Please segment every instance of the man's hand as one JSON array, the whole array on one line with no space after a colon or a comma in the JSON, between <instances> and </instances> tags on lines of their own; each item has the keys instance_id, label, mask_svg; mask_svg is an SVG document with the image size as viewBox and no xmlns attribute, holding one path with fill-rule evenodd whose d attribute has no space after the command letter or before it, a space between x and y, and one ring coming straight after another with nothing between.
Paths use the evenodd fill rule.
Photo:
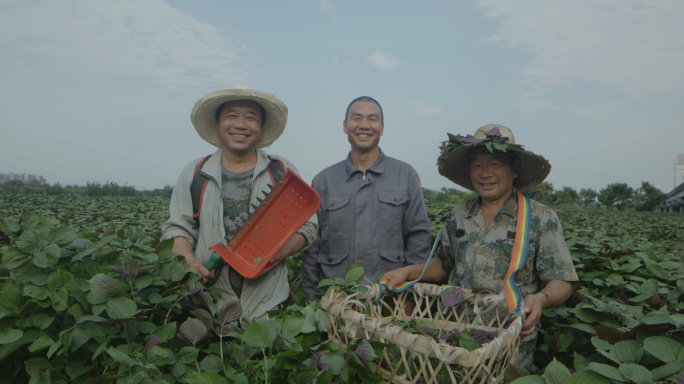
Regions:
<instances>
[{"instance_id":1,"label":"man's hand","mask_svg":"<svg viewBox=\"0 0 684 384\"><path fill-rule=\"evenodd\" d=\"M523 309L525 316L525 320L524 325L521 331L521 336L526 336L533 333L537 324L539 323L540 318L542 314L543 306L543 302L539 295L541 294L532 294L525 297L524 301L525 305Z\"/></svg>"},{"instance_id":2,"label":"man's hand","mask_svg":"<svg viewBox=\"0 0 684 384\"><path fill-rule=\"evenodd\" d=\"M303 248L306 243L306 240L302 234L296 233L276 254L271 260L268 266L265 267L262 271L257 277L259 277L265 274L270 271L274 268L281 262L291 255L298 252Z\"/></svg>"},{"instance_id":3,"label":"man's hand","mask_svg":"<svg viewBox=\"0 0 684 384\"><path fill-rule=\"evenodd\" d=\"M195 269L199 273L200 277L200 282L204 284L205 283L213 278L215 269L212 269L212 271L207 270L204 266L206 260L202 260L198 259L191 255L190 256L186 255L185 257L184 266L187 269Z\"/></svg>"},{"instance_id":4,"label":"man's hand","mask_svg":"<svg viewBox=\"0 0 684 384\"><path fill-rule=\"evenodd\" d=\"M523 309L526 315L525 323L521 332L521 336L526 336L532 333L539 322L543 309L554 307L564 302L570 295L572 291L572 283L559 280L551 280L541 292L529 295L525 297L525 305Z\"/></svg>"},{"instance_id":5,"label":"man's hand","mask_svg":"<svg viewBox=\"0 0 684 384\"><path fill-rule=\"evenodd\" d=\"M192 245L185 237L174 237L174 244L172 250L173 254L179 254L185 256L185 260L183 264L186 269L194 269L200 274L200 282L204 284L214 276L214 270L208 271L204 266L205 261L195 258L192 253Z\"/></svg>"},{"instance_id":6,"label":"man's hand","mask_svg":"<svg viewBox=\"0 0 684 384\"><path fill-rule=\"evenodd\" d=\"M403 283L407 280L409 275L411 274L413 265L409 265L404 267L392 270L385 273L382 278L382 281L389 280L388 284L388 288L391 290L398 285Z\"/></svg>"}]
</instances>

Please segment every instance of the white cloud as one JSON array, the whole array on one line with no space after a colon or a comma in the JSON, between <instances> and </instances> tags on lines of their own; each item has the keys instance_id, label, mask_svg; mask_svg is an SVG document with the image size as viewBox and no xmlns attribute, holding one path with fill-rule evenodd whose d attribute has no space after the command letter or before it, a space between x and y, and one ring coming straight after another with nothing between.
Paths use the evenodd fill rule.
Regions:
<instances>
[{"instance_id":1,"label":"white cloud","mask_svg":"<svg viewBox=\"0 0 684 384\"><path fill-rule=\"evenodd\" d=\"M92 2L84 0L76 0L67 2L38 1L40 2L6 4L0 14L0 47L9 45L41 56L54 57L76 62L93 71L114 72L145 76L170 87L203 84L209 82L227 85L246 82L247 73L242 69L243 65L229 42L212 26L202 23L170 6L161 0L125 0L114 2Z\"/></svg>"},{"instance_id":2,"label":"white cloud","mask_svg":"<svg viewBox=\"0 0 684 384\"><path fill-rule=\"evenodd\" d=\"M339 62L339 59L337 57L333 57L333 59L335 62Z\"/></svg>"},{"instance_id":3,"label":"white cloud","mask_svg":"<svg viewBox=\"0 0 684 384\"><path fill-rule=\"evenodd\" d=\"M422 115L432 116L441 114L443 112L443 108L439 106L433 106L421 101L416 100L409 103L413 110L417 112Z\"/></svg>"},{"instance_id":4,"label":"white cloud","mask_svg":"<svg viewBox=\"0 0 684 384\"><path fill-rule=\"evenodd\" d=\"M604 1L584 0L571 1L553 0L526 0L513 2L497 0L480 0L479 5L487 10L487 16L500 23L489 41L499 42L511 48L519 48L533 53L532 62L522 71L522 78L519 88L521 95L520 109L530 111L547 108L543 98L546 92L577 80L609 87L635 95L644 92L680 91L684 83L684 45L681 40L684 35L684 2L673 0L660 0L647 2L636 0L608 0Z\"/></svg>"},{"instance_id":5,"label":"white cloud","mask_svg":"<svg viewBox=\"0 0 684 384\"><path fill-rule=\"evenodd\" d=\"M366 62L376 67L384 69L393 69L401 63L390 53L384 52L379 49L375 49L373 54L366 59Z\"/></svg>"},{"instance_id":6,"label":"white cloud","mask_svg":"<svg viewBox=\"0 0 684 384\"><path fill-rule=\"evenodd\" d=\"M318 1L318 5L321 12L328 14L331 14L335 8L335 6L333 3L326 1Z\"/></svg>"}]
</instances>

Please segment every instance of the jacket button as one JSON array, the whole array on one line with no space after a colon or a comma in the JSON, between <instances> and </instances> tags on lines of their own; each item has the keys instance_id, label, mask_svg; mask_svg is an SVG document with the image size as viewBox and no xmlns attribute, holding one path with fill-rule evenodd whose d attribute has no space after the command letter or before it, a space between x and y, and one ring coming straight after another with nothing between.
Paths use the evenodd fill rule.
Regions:
<instances>
[{"instance_id":1,"label":"jacket button","mask_svg":"<svg viewBox=\"0 0 684 384\"><path fill-rule=\"evenodd\" d=\"M330 262L332 262L332 257L329 257L328 260Z\"/></svg>"},{"instance_id":2,"label":"jacket button","mask_svg":"<svg viewBox=\"0 0 684 384\"><path fill-rule=\"evenodd\" d=\"M397 260L400 260L400 255L397 255Z\"/></svg>"},{"instance_id":3,"label":"jacket button","mask_svg":"<svg viewBox=\"0 0 684 384\"><path fill-rule=\"evenodd\" d=\"M333 207L336 205L333 203L331 203L330 206Z\"/></svg>"},{"instance_id":4,"label":"jacket button","mask_svg":"<svg viewBox=\"0 0 684 384\"><path fill-rule=\"evenodd\" d=\"M399 200L398 199L396 196L394 199L395 202Z\"/></svg>"}]
</instances>

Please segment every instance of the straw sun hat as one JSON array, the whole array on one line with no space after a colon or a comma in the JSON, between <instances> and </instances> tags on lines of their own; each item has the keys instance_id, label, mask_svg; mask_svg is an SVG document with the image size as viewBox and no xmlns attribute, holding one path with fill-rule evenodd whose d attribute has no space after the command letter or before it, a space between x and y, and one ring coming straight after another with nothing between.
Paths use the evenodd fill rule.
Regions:
<instances>
[{"instance_id":1,"label":"straw sun hat","mask_svg":"<svg viewBox=\"0 0 684 384\"><path fill-rule=\"evenodd\" d=\"M495 150L507 152L512 151L520 161L519 175L513 180L513 187L523 192L530 190L541 183L550 173L551 165L545 158L530 151L525 150L522 145L516 144L512 131L506 126L491 124L479 128L474 135L461 136L448 134L449 140L442 143L441 152L438 162L439 173L453 182L474 192L474 188L470 176L470 168L468 156L469 152L477 146L486 146L491 152Z\"/></svg>"},{"instance_id":2,"label":"straw sun hat","mask_svg":"<svg viewBox=\"0 0 684 384\"><path fill-rule=\"evenodd\" d=\"M284 130L287 122L288 109L282 101L273 95L244 86L236 86L229 89L224 89L211 92L200 98L195 104L191 113L191 121L197 132L204 140L217 147L222 146L216 130L216 123L215 114L218 107L225 102L239 100L253 100L262 106L266 113L266 120L262 130L262 136L256 148L268 147L277 140Z\"/></svg>"}]
</instances>

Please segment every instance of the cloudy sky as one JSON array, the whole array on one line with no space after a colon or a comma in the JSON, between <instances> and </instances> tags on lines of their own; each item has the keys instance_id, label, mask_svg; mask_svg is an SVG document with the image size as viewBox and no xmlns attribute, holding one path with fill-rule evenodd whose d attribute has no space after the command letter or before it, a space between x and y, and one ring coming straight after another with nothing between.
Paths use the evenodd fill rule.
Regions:
<instances>
[{"instance_id":1,"label":"cloudy sky","mask_svg":"<svg viewBox=\"0 0 684 384\"><path fill-rule=\"evenodd\" d=\"M267 151L291 159L308 181L322 169L345 158L350 148L341 128L346 106L355 96L368 95L380 100L385 112L385 132L380 145L386 154L414 165L426 187L435 189L454 186L436 171L437 146L449 133L469 134L484 124L502 124L512 128L518 142L549 159L553 169L548 179L558 190L563 186L600 189L612 182L625 182L636 188L643 181L661 184L664 192L673 189L673 165L684 148L684 4L678 0L477 1L333 1L191 2L179 0L57 1L0 0L0 172L36 173L64 184L84 184L88 181L113 181L148 189L174 184L185 163L214 151L212 146L199 139L188 118L195 100L211 91L241 84L275 94L288 105L290 113L285 134Z\"/></svg>"}]
</instances>

